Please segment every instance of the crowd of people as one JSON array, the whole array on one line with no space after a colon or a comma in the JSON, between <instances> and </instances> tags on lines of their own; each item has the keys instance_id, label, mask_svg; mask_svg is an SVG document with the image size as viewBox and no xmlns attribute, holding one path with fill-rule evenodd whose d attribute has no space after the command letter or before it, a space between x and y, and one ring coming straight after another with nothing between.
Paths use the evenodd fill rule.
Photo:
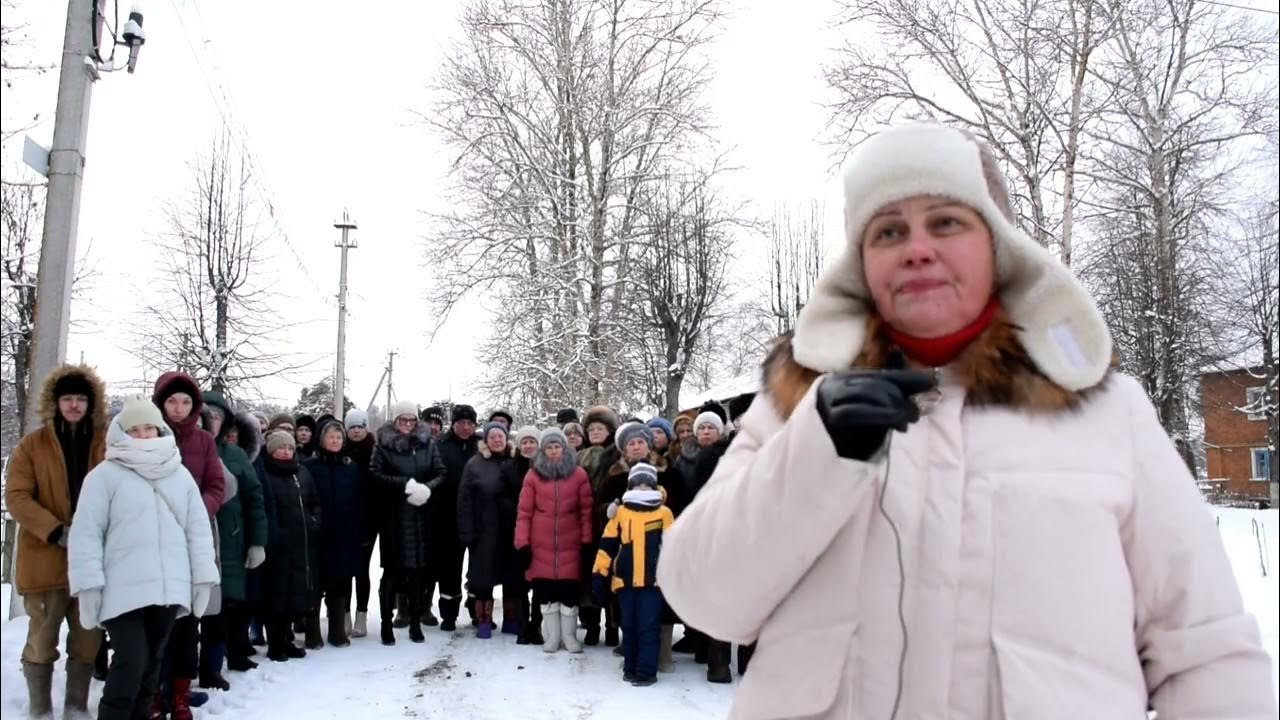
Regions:
<instances>
[{"instance_id":1,"label":"crowd of people","mask_svg":"<svg viewBox=\"0 0 1280 720\"><path fill-rule=\"evenodd\" d=\"M412 643L425 642L424 626L456 633L464 608L477 640L510 634L518 644L577 653L602 643L622 658L623 679L637 686L653 685L661 672L673 672L675 653L692 653L712 682L731 682L730 647L691 628L673 645L676 617L655 582L663 535L704 485L730 442L730 411L716 402L676 418L622 419L609 407L559 411L554 424L517 426L511 413L496 409L482 424L472 405L453 405L450 412L400 401L389 408L387 423L371 429L367 412L351 408L344 417L256 413L238 408L181 372L164 373L149 397L132 397L109 409L104 385L89 366L68 364L49 376L41 396L42 427L22 439L10 462L6 501L20 527L16 581L31 620L22 656L32 718L49 716L60 626L68 625L65 714L86 713L91 679L105 680L98 718L191 718L210 690L231 691L225 671L252 672L261 647L268 661L289 662L327 645L340 649L369 634L370 569L376 547L381 567L378 638L393 646L401 629ZM740 649L738 673L745 672L751 648Z\"/></svg>"},{"instance_id":2,"label":"crowd of people","mask_svg":"<svg viewBox=\"0 0 1280 720\"><path fill-rule=\"evenodd\" d=\"M795 326L766 357L760 396L678 417L622 420L608 407L563 411L545 428L521 424L499 409L482 422L470 405L443 410L399 402L379 429L358 409L339 417L253 417L179 373L161 375L150 398L132 398L109 420L101 382L87 366L63 366L43 386L40 430L24 437L9 463L7 505L21 527L16 580L31 622L22 656L33 716L47 715L60 625L69 624L66 711L84 713L105 630L112 652L98 718L191 718L192 687L230 689L222 670L251 671L258 645L271 661L293 661L326 644L339 648L368 633L371 552L380 548L380 642L425 641L424 625L454 633L465 606L479 643L504 634L549 653L603 644L621 656L623 681L651 686L683 650L706 664L709 682L730 682L731 641L741 646L732 718L1121 717L1275 718L1274 669L1241 596L1216 527L1142 386L1115 370L1111 335L1093 299L1068 269L1019 230L993 150L961 130L912 124L878 133L859 147L845 175L847 246L820 277Z\"/></svg>"}]
</instances>

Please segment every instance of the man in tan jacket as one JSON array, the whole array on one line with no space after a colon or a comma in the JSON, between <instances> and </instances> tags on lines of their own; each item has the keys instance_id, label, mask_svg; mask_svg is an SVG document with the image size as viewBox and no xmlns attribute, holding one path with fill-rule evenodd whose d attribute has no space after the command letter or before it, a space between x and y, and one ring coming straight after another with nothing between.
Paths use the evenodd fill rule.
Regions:
<instances>
[{"instance_id":1,"label":"man in tan jacket","mask_svg":"<svg viewBox=\"0 0 1280 720\"><path fill-rule=\"evenodd\" d=\"M69 628L65 714L88 713L87 702L93 662L102 639L102 631L81 626L77 601L69 595L66 547L69 527L86 474L104 459L106 411L103 383L88 366L65 365L50 373L39 395L42 426L24 437L10 457L5 503L19 525L16 567L16 586L29 618L28 637L21 656L29 693L31 718L52 715L51 692L53 665L59 657L57 646L61 624L66 621Z\"/></svg>"}]
</instances>

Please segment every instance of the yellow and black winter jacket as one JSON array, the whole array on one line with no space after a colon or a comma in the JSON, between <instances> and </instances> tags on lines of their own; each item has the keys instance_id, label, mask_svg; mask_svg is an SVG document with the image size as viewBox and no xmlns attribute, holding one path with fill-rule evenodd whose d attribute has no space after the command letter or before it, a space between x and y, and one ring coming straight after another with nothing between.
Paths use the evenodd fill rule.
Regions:
<instances>
[{"instance_id":1,"label":"yellow and black winter jacket","mask_svg":"<svg viewBox=\"0 0 1280 720\"><path fill-rule=\"evenodd\" d=\"M615 592L623 588L656 587L656 571L664 532L675 521L672 511L664 505L650 507L636 503L624 502L613 519L609 520L599 544L594 570L595 575L612 576L611 587Z\"/></svg>"}]
</instances>

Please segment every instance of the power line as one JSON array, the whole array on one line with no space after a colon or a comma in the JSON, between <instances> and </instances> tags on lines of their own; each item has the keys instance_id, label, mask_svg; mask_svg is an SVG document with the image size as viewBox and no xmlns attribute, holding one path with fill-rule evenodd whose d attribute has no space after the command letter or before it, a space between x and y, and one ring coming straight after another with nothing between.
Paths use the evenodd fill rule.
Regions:
<instances>
[{"instance_id":1,"label":"power line","mask_svg":"<svg viewBox=\"0 0 1280 720\"><path fill-rule=\"evenodd\" d=\"M236 142L247 160L254 189L266 209L274 228L317 296L331 306L334 300L320 288L276 215L276 204L263 180L265 170L255 151L247 125L239 120L235 111L235 104L226 84L219 78L212 78L201 53L193 45L183 9L179 7L177 0L170 0L193 58L203 77L206 89L226 128L236 135ZM214 58L215 66L213 73L219 76L223 75L214 44L210 37L197 4L192 0L200 27L198 31L202 42Z\"/></svg>"},{"instance_id":2,"label":"power line","mask_svg":"<svg viewBox=\"0 0 1280 720\"><path fill-rule=\"evenodd\" d=\"M1271 9L1242 6L1216 0L1200 0L1206 4L1215 5L1242 10L1280 16L1280 11L1270 10Z\"/></svg>"}]
</instances>

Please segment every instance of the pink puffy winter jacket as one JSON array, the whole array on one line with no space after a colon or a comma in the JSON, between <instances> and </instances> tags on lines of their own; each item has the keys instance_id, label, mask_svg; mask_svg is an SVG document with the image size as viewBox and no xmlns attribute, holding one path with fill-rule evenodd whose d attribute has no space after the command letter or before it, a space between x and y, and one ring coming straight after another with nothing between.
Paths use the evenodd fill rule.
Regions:
<instances>
[{"instance_id":1,"label":"pink puffy winter jacket","mask_svg":"<svg viewBox=\"0 0 1280 720\"><path fill-rule=\"evenodd\" d=\"M533 562L525 575L528 580L581 580L581 547L592 542L592 494L588 476L582 468L576 468L569 477L558 480L545 479L535 469L530 469L525 477L519 499L515 537L515 545L518 549L532 544Z\"/></svg>"}]
</instances>

